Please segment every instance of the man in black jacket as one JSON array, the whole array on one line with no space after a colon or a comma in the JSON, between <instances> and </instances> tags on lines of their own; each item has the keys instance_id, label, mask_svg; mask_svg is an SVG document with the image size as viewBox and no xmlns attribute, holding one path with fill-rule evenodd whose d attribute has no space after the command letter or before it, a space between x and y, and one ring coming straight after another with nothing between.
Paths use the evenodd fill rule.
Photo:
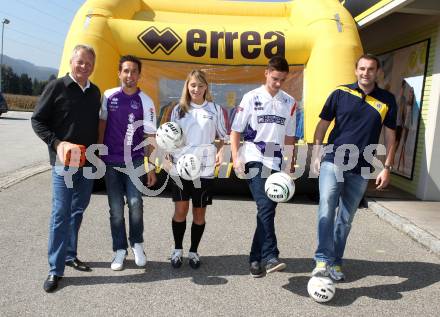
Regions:
<instances>
[{"instance_id":1,"label":"man in black jacket","mask_svg":"<svg viewBox=\"0 0 440 317\"><path fill-rule=\"evenodd\" d=\"M82 164L91 165L84 161L85 150L88 146L97 143L100 102L100 92L97 86L89 81L89 77L93 71L95 62L95 54L94 49L86 45L77 45L74 49L70 63L71 72L62 77L49 83L41 95L31 120L34 131L48 146L50 161L52 168L52 186L53 190L52 209L49 231L48 254L48 260L50 268L48 277L44 284L44 291L49 292L55 291L64 272L65 264L81 271L91 271L90 267L78 260L77 255L78 232L82 221L83 214L90 200L93 186L93 179L84 176ZM69 183L65 177L67 172L71 178Z\"/></svg>"}]
</instances>

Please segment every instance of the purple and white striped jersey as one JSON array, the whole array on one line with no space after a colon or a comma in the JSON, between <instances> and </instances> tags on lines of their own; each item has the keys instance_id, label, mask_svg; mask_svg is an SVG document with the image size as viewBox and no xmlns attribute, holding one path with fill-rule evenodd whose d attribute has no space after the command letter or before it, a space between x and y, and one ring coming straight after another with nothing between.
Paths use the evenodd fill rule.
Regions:
<instances>
[{"instance_id":1,"label":"purple and white striped jersey","mask_svg":"<svg viewBox=\"0 0 440 317\"><path fill-rule=\"evenodd\" d=\"M100 114L100 119L107 121L104 137L104 143L108 148L108 155L102 157L103 161L107 163L124 163L124 147L129 147L129 151L132 160L144 157L144 147L134 150L144 140L144 134L155 134L156 130L156 117L154 105L152 99L145 94L140 90L131 96L124 93L121 87L117 87L104 92Z\"/></svg>"}]
</instances>

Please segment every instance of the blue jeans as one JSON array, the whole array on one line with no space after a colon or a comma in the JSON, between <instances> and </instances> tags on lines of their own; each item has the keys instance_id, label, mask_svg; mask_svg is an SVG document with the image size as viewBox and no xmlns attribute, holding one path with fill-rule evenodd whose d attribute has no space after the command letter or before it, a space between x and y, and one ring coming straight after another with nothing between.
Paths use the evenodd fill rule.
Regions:
<instances>
[{"instance_id":1,"label":"blue jeans","mask_svg":"<svg viewBox=\"0 0 440 317\"><path fill-rule=\"evenodd\" d=\"M111 231L113 244L113 251L128 248L124 214L125 197L126 197L129 211L129 238L130 244L132 247L136 243L142 243L144 226L143 221L143 207L142 192L138 190L131 180L129 175L115 169L115 167L125 167L124 163L120 164L107 164L105 178L109 206ZM143 159L141 160L134 160L133 164L135 168L143 165Z\"/></svg>"},{"instance_id":2,"label":"blue jeans","mask_svg":"<svg viewBox=\"0 0 440 317\"><path fill-rule=\"evenodd\" d=\"M261 177L261 173L263 168L263 164L259 162L250 162L245 165L246 173L248 173L249 169L258 169L258 174L254 177L250 179L246 179L253 197L257 205L257 226L254 235L249 259L250 263L256 261L260 262L269 260L273 258L277 258L279 254L279 251L277 247L277 238L276 238L274 221L275 215L275 211L277 204L268 198L265 192L264 187L266 179Z\"/></svg>"},{"instance_id":3,"label":"blue jeans","mask_svg":"<svg viewBox=\"0 0 440 317\"><path fill-rule=\"evenodd\" d=\"M368 179L364 179L361 175L349 172L344 172L343 176L344 182L338 182L336 177L338 167L333 163L325 161L321 163L319 178L319 186L320 198L318 214L318 246L314 257L316 261L324 261L331 265L342 265L342 261L347 239L355 213L366 190L368 183ZM337 206L339 208L336 214Z\"/></svg>"},{"instance_id":4,"label":"blue jeans","mask_svg":"<svg viewBox=\"0 0 440 317\"><path fill-rule=\"evenodd\" d=\"M49 229L48 254L48 260L50 268L49 274L54 274L58 276L63 276L66 261L70 261L76 258L77 254L78 234L81 225L83 214L89 203L93 187L93 179L86 179L83 175L83 169L79 168L77 172L72 175L72 188L66 185L63 173L68 171L69 167L59 166L52 167L52 189L53 193L52 204L52 210Z\"/></svg>"}]
</instances>

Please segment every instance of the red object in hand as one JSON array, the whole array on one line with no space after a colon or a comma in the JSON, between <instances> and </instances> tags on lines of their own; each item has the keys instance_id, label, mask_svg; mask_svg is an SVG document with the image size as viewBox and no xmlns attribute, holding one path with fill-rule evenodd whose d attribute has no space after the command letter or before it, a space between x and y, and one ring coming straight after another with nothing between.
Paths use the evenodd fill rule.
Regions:
<instances>
[{"instance_id":1,"label":"red object in hand","mask_svg":"<svg viewBox=\"0 0 440 317\"><path fill-rule=\"evenodd\" d=\"M86 147L83 145L73 144L69 144L68 146L67 144L64 153L64 164L65 166L74 167L80 167L84 166L86 159Z\"/></svg>"}]
</instances>

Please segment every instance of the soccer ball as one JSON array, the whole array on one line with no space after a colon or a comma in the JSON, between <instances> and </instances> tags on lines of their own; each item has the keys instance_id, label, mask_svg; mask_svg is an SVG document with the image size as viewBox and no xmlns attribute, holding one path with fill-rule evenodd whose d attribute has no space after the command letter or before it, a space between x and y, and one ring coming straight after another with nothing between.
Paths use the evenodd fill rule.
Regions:
<instances>
[{"instance_id":1,"label":"soccer ball","mask_svg":"<svg viewBox=\"0 0 440 317\"><path fill-rule=\"evenodd\" d=\"M328 277L321 277L313 276L309 281L307 287L308 292L311 298L317 302L321 303L330 301L334 297L336 288L332 280Z\"/></svg>"},{"instance_id":2,"label":"soccer ball","mask_svg":"<svg viewBox=\"0 0 440 317\"><path fill-rule=\"evenodd\" d=\"M265 192L268 197L275 202L279 203L282 202L286 202L292 198L294 194L295 190L295 185L293 179L287 174L283 172L276 172L268 177L265 183Z\"/></svg>"},{"instance_id":3,"label":"soccer ball","mask_svg":"<svg viewBox=\"0 0 440 317\"><path fill-rule=\"evenodd\" d=\"M183 133L181 127L177 123L173 122L166 122L160 126L157 130L156 135L156 141L159 147L169 152L173 151L180 147L183 141Z\"/></svg>"},{"instance_id":4,"label":"soccer ball","mask_svg":"<svg viewBox=\"0 0 440 317\"><path fill-rule=\"evenodd\" d=\"M186 180L193 180L197 179L200 175L201 167L201 163L199 159L193 154L185 154L179 158L176 165L177 172L179 176Z\"/></svg>"}]
</instances>

